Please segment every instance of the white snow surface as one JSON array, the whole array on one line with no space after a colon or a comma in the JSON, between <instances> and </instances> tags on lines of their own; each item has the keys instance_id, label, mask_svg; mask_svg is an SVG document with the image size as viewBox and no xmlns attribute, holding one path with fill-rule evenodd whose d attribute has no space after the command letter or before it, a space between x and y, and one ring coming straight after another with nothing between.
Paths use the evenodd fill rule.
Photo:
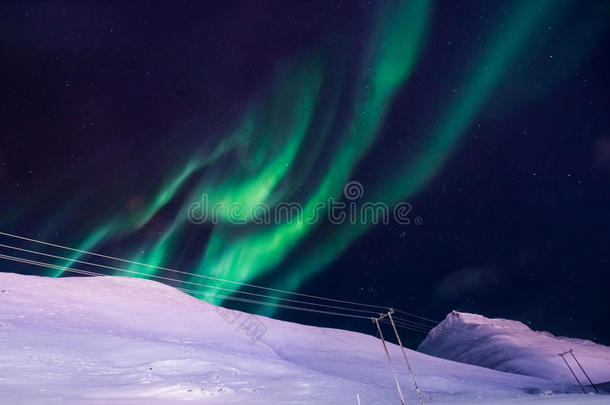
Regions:
<instances>
[{"instance_id":1,"label":"white snow surface","mask_svg":"<svg viewBox=\"0 0 610 405\"><path fill-rule=\"evenodd\" d=\"M580 365L595 385L610 382L610 348L587 340L554 336L552 333L535 331L521 322L503 319L490 319L480 315L454 311L447 315L446 319L434 328L420 345L418 351L443 358L518 374L545 378L563 384L577 384L576 379L564 361L558 354L573 350L576 360L569 354L564 357L583 385L589 385L587 377L580 368ZM589 387L585 387L589 391L593 390Z\"/></svg>"},{"instance_id":2,"label":"white snow surface","mask_svg":"<svg viewBox=\"0 0 610 405\"><path fill-rule=\"evenodd\" d=\"M190 401L203 404L259 404L272 405L309 404L355 405L358 395L362 405L400 404L381 343L375 337L349 331L308 326L236 312L229 312L154 281L121 277L92 277L49 278L0 272L0 404L175 404ZM573 385L557 383L545 378L519 375L451 361L407 350L426 404L608 404L610 397L578 394ZM389 348L408 404L415 404L417 400L398 347L391 344Z\"/></svg>"}]
</instances>

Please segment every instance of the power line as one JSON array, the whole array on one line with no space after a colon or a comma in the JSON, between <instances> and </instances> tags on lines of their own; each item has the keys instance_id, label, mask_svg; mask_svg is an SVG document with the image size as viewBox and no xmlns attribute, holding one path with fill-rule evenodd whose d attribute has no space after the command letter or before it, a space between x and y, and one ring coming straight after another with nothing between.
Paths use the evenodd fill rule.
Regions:
<instances>
[{"instance_id":1,"label":"power line","mask_svg":"<svg viewBox=\"0 0 610 405\"><path fill-rule=\"evenodd\" d=\"M133 264L170 272L213 280L253 288L266 290L288 295L293 295L320 300L379 309L385 310L389 307L362 303L346 300L337 299L289 291L247 283L224 279L216 277L187 272L179 270L125 259L61 245L13 234L5 232L0 232L0 234L7 237L14 238L53 247L63 249L116 261ZM397 311L406 315L414 317L434 323L439 323L437 321L404 311ZM67 259L71 261L77 261L74 259Z\"/></svg>"},{"instance_id":2,"label":"power line","mask_svg":"<svg viewBox=\"0 0 610 405\"><path fill-rule=\"evenodd\" d=\"M255 300L217 294L212 292L205 292L178 287L169 286L186 293L204 296L214 298L221 298L233 301L253 304L270 306L288 309L313 313L346 317L350 318L371 320L370 317L358 315L341 313L332 311L327 311L288 305L274 303ZM83 275L95 277L103 277L108 275L91 271L73 268L69 268L62 266L8 255L0 254L1 259L9 260L25 264L35 265L41 267L50 268ZM401 328L425 334L424 330L411 326L399 324L397 326Z\"/></svg>"},{"instance_id":3,"label":"power line","mask_svg":"<svg viewBox=\"0 0 610 405\"><path fill-rule=\"evenodd\" d=\"M242 298L217 294L213 292L205 292L178 287L170 286L171 287L184 292L201 295L221 298L242 302L265 305L296 310L332 315L348 317L353 318L370 320L370 317L366 316L328 311L314 309L261 301ZM1 259L9 260L26 264L55 269L62 270L73 273L78 274L97 277L103 277L108 275L91 271L73 268L69 268L62 266L52 264L8 255L0 254Z\"/></svg>"},{"instance_id":4,"label":"power line","mask_svg":"<svg viewBox=\"0 0 610 405\"><path fill-rule=\"evenodd\" d=\"M330 311L299 307L294 305L288 305L276 303L218 294L215 292L206 292L174 286L170 286L186 293L208 297L225 299L233 301L274 307L322 314L342 316L359 319L371 319L367 316L342 313L334 311ZM43 262L8 255L0 254L0 258L33 265L89 276L109 276L101 273ZM431 329L431 327L411 321L398 318L394 318L398 327L420 333L427 334ZM95 263L83 262L94 265L134 274L146 275L152 277L159 278L169 281L180 283L187 283L199 286L206 286L204 285L175 279L127 270L115 267L96 264ZM56 258L68 261L73 261L72 259L40 252L30 251L26 249L16 248L16 250L26 251ZM246 293L246 292L234 290L228 290L237 293ZM258 294L257 296L275 299L275 298ZM335 307L344 310L354 310L349 308ZM454 336L454 338L464 341L466 339ZM0 244L0 246L5 247L14 248L14 247ZM314 305L317 303L309 303L303 302L307 305Z\"/></svg>"},{"instance_id":5,"label":"power line","mask_svg":"<svg viewBox=\"0 0 610 405\"><path fill-rule=\"evenodd\" d=\"M140 275L144 275L169 281L180 282L193 285L247 295L277 300L286 301L308 305L347 310L357 312L371 314L377 312L370 310L366 310L343 307L290 299L288 298L271 296L244 291L236 290L208 284L197 283L181 280L145 273L120 268L87 261L79 260L51 254L12 246L3 244L0 244L1 247L33 254L40 255L57 259L89 265L117 271Z\"/></svg>"},{"instance_id":6,"label":"power line","mask_svg":"<svg viewBox=\"0 0 610 405\"><path fill-rule=\"evenodd\" d=\"M190 293L238 301L266 305L270 305L276 307L300 310L318 313L333 315L343 316L361 319L370 319L370 317L360 315L348 314L330 311L326 311L309 308L304 308L288 305L274 303L247 299L243 298L217 294L212 292L206 292L170 286L179 290ZM8 255L0 254L0 258L43 267L56 269L83 275L102 277L108 275L91 271L61 266L48 263L31 260Z\"/></svg>"},{"instance_id":7,"label":"power line","mask_svg":"<svg viewBox=\"0 0 610 405\"><path fill-rule=\"evenodd\" d=\"M4 232L0 232L3 236L77 252L84 254L157 269L170 272L248 287L277 292L282 294L293 295L331 302L375 308L388 309L387 307L325 297L288 291L209 276L138 262L84 250L51 243ZM292 299L283 297L276 297L245 291L236 290L213 285L190 282L152 274L144 273L77 259L64 257L8 245L0 244L2 247L64 260L71 263L76 262L122 272L178 283L182 283L229 292L235 294L239 294L306 305L367 314L375 311L319 303ZM396 321L401 323L400 327L414 329L418 331L428 333L434 326L406 319L395 317ZM450 336L461 341L474 340L459 333L455 331L450 333L438 330L437 334L444 336ZM396 312L437 325L438 321L408 312L396 309ZM59 267L61 271L66 271L70 267Z\"/></svg>"},{"instance_id":8,"label":"power line","mask_svg":"<svg viewBox=\"0 0 610 405\"><path fill-rule=\"evenodd\" d=\"M191 282L160 276L153 274L143 273L131 270L80 260L22 248L4 244L0 244L0 247L16 250L23 252L50 257L70 262L76 262L99 267L116 271L123 272L155 278L178 283L184 283L198 286L227 291L236 294L241 294L275 300L280 300L294 303L347 311L363 313L372 313L375 311L351 308L290 299L281 297L275 297L244 291L229 289L218 286ZM396 322L402 322L401 327L406 328L427 334L432 328L432 326L401 318L395 317ZM450 337L464 341L472 341L472 339L462 336L459 333L453 332L449 334L441 331L436 333L442 336ZM60 266L56 268L65 271L69 267ZM184 272L183 273L194 275L195 274ZM225 297L217 295L220 298ZM417 316L419 318L425 318Z\"/></svg>"},{"instance_id":9,"label":"power line","mask_svg":"<svg viewBox=\"0 0 610 405\"><path fill-rule=\"evenodd\" d=\"M280 300L307 305L343 310L362 313L374 313L374 311L335 306L317 303L270 296L244 291L229 289L221 287L191 282L155 275L150 275L132 270L128 270L112 266L102 265L102 264L79 260L51 254L31 250L3 244L0 244L1 247L19 251L53 258L73 262L95 266L116 271L139 275L147 275L151 277L179 283L183 283L227 291L233 293L242 294L275 300ZM427 332L431 329L429 326L400 318L396 318L402 321L408 326L419 327ZM70 268L65 266L58 266L57 269L65 270Z\"/></svg>"}]
</instances>

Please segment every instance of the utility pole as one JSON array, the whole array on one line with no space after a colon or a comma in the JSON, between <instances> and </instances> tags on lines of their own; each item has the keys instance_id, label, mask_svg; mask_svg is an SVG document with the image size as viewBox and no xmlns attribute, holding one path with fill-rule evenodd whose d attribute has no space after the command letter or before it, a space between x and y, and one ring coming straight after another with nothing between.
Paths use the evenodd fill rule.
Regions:
<instances>
[{"instance_id":1,"label":"utility pole","mask_svg":"<svg viewBox=\"0 0 610 405\"><path fill-rule=\"evenodd\" d=\"M407 356L406 352L399 335L392 316L395 312L394 309L390 308L387 314L391 323L398 342L400 346L402 353L408 368L408 370L412 378L413 383L420 403L420 405L424 405L422 394L420 389L417 383L410 363Z\"/></svg>"},{"instance_id":2,"label":"utility pole","mask_svg":"<svg viewBox=\"0 0 610 405\"><path fill-rule=\"evenodd\" d=\"M388 316L388 313L384 314L380 314L380 316L376 318L371 318L372 322L375 323L383 345L388 361L395 383L401 401L401 405L406 405L406 404L399 382L393 366L391 358L382 332L379 323L379 321L383 319Z\"/></svg>"},{"instance_id":3,"label":"utility pole","mask_svg":"<svg viewBox=\"0 0 610 405\"><path fill-rule=\"evenodd\" d=\"M596 386L592 381L591 379L582 366L580 362L579 362L574 354L573 349L570 349L568 352L573 358L578 365L581 370L586 377L593 388L598 395L599 393L599 392Z\"/></svg>"},{"instance_id":4,"label":"utility pole","mask_svg":"<svg viewBox=\"0 0 610 405\"><path fill-rule=\"evenodd\" d=\"M569 369L581 388L584 394L585 393L586 395L586 391L584 387L576 375L574 371L567 361L565 357L564 356L569 353L571 352L571 350L566 352L557 354L563 359L563 360Z\"/></svg>"}]
</instances>

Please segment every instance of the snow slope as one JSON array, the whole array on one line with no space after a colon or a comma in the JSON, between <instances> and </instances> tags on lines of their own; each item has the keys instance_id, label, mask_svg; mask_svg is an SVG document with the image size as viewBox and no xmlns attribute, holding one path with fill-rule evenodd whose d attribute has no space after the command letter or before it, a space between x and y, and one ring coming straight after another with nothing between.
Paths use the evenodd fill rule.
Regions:
<instances>
[{"instance_id":1,"label":"snow slope","mask_svg":"<svg viewBox=\"0 0 610 405\"><path fill-rule=\"evenodd\" d=\"M203 404L309 404L355 405L357 393L363 405L399 404L399 402L380 342L374 337L342 330L312 327L228 311L196 299L160 283L141 279L117 277L82 278L48 278L0 272L0 404L173 404L192 399ZM412 351L408 351L427 404L528 404L549 401L562 404L606 403L609 397L560 393L564 390L576 392L573 386L561 386L547 379L512 374L437 358ZM397 347L391 344L390 349L409 404L414 403L416 398ZM547 391L555 391L553 396L543 395Z\"/></svg>"},{"instance_id":2,"label":"snow slope","mask_svg":"<svg viewBox=\"0 0 610 405\"><path fill-rule=\"evenodd\" d=\"M576 380L568 367L558 354L572 349L576 357L595 385L610 381L610 348L587 340L559 337L546 332L534 331L521 322L502 319L489 319L484 316L453 311L438 325L428 335L417 349L421 352L448 359L513 373L546 378L564 384L577 384ZM587 378L569 354L566 358L580 380L588 384Z\"/></svg>"}]
</instances>

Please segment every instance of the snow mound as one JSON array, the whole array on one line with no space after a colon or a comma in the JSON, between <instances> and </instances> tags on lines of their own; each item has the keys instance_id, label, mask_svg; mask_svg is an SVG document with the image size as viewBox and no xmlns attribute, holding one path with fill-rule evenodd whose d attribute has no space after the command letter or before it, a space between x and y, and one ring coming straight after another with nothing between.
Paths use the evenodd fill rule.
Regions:
<instances>
[{"instance_id":1,"label":"snow mound","mask_svg":"<svg viewBox=\"0 0 610 405\"><path fill-rule=\"evenodd\" d=\"M550 333L534 331L521 322L503 319L490 319L480 315L453 311L438 325L432 330L418 348L420 352L443 358L512 373L546 378L562 384L577 384L574 376L559 354L572 350L577 359L594 383L600 384L610 381L610 348L587 340L554 336ZM572 356L568 354L565 358L583 384L588 384L588 380Z\"/></svg>"},{"instance_id":2,"label":"snow mound","mask_svg":"<svg viewBox=\"0 0 610 405\"><path fill-rule=\"evenodd\" d=\"M362 405L382 405L398 403L398 397L381 343L375 337L343 330L313 327L232 311L203 302L166 285L148 280L120 277L94 277L47 278L0 273L0 404L173 404L196 400L205 404L292 405L355 405L359 396ZM553 402L564 404L602 404L601 396L578 395L577 387L559 385L547 379L513 374L455 362L408 350L408 355L427 404L527 404L547 401L549 392L554 392ZM390 343L389 350L408 403L415 403L417 399L399 348Z\"/></svg>"}]
</instances>

